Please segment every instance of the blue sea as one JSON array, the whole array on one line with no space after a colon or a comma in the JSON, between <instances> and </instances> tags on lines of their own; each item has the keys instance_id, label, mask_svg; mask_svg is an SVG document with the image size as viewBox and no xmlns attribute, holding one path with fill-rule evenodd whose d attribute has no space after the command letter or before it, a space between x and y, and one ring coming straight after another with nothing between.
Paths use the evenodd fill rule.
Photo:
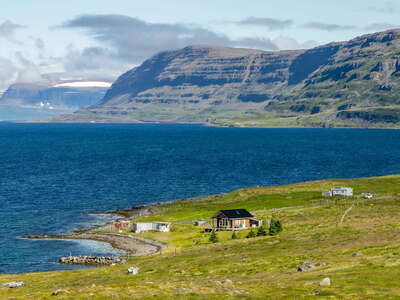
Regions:
<instances>
[{"instance_id":1,"label":"blue sea","mask_svg":"<svg viewBox=\"0 0 400 300\"><path fill-rule=\"evenodd\" d=\"M58 257L69 255L117 255L107 244L87 241L39 240L20 239L20 235L35 234L57 234L70 232L76 228L80 228L107 221L107 216L91 215L86 213L126 208L137 205L232 191L239 188L266 185L277 185L326 178L344 178L373 176L400 173L400 130L320 129L272 129L218 128L193 125L65 124L22 124L0 123L0 273L11 273L71 269L80 267L56 264Z\"/></svg>"}]
</instances>

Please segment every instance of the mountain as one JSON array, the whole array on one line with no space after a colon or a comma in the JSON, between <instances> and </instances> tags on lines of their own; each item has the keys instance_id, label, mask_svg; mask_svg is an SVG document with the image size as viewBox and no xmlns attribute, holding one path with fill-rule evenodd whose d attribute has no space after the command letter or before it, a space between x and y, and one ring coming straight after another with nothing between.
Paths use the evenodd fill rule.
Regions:
<instances>
[{"instance_id":1,"label":"mountain","mask_svg":"<svg viewBox=\"0 0 400 300\"><path fill-rule=\"evenodd\" d=\"M65 82L53 84L45 83L17 83L10 86L2 95L0 99L0 120L23 120L35 118L40 118L56 116L62 113L72 112L80 108L87 107L96 103L103 98L110 84L105 82Z\"/></svg>"},{"instance_id":2,"label":"mountain","mask_svg":"<svg viewBox=\"0 0 400 300\"><path fill-rule=\"evenodd\" d=\"M147 60L141 65L123 74L112 86L101 101L97 104L53 120L71 122L77 121L120 122L177 122L243 126L338 127L397 127L400 123L400 29L361 36L347 42L333 43L307 50L270 52L259 50L206 46L190 46L179 50L162 52Z\"/></svg>"}]
</instances>

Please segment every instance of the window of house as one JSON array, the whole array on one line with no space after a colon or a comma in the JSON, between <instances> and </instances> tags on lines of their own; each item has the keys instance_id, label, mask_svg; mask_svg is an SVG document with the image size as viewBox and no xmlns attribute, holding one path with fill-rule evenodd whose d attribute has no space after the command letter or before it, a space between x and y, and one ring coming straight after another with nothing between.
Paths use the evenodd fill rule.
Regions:
<instances>
[{"instance_id":1,"label":"window of house","mask_svg":"<svg viewBox=\"0 0 400 300\"><path fill-rule=\"evenodd\" d=\"M234 226L237 228L241 228L245 227L245 220L239 219L240 220L235 220L234 222Z\"/></svg>"},{"instance_id":2,"label":"window of house","mask_svg":"<svg viewBox=\"0 0 400 300\"><path fill-rule=\"evenodd\" d=\"M229 220L225 218L224 219L220 219L219 224L220 226L224 227L228 226L229 222Z\"/></svg>"}]
</instances>

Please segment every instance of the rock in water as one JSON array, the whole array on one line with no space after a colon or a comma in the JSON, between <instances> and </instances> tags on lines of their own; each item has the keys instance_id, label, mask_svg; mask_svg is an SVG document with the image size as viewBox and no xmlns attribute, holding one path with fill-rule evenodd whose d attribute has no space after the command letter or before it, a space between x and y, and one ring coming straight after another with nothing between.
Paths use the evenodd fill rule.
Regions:
<instances>
[{"instance_id":1,"label":"rock in water","mask_svg":"<svg viewBox=\"0 0 400 300\"><path fill-rule=\"evenodd\" d=\"M320 283L320 286L329 286L331 285L331 281L330 278L326 277L328 278L324 278Z\"/></svg>"},{"instance_id":2,"label":"rock in water","mask_svg":"<svg viewBox=\"0 0 400 300\"><path fill-rule=\"evenodd\" d=\"M139 272L139 268L137 267L132 267L128 268L128 274L133 275L137 275Z\"/></svg>"},{"instance_id":3,"label":"rock in water","mask_svg":"<svg viewBox=\"0 0 400 300\"><path fill-rule=\"evenodd\" d=\"M25 286L25 283L23 282L7 282L9 283L5 283L0 286L4 287L15 288L20 288Z\"/></svg>"},{"instance_id":4,"label":"rock in water","mask_svg":"<svg viewBox=\"0 0 400 300\"><path fill-rule=\"evenodd\" d=\"M302 272L309 271L315 269L315 265L312 263L308 261L303 262L302 264L298 266L297 271Z\"/></svg>"}]
</instances>

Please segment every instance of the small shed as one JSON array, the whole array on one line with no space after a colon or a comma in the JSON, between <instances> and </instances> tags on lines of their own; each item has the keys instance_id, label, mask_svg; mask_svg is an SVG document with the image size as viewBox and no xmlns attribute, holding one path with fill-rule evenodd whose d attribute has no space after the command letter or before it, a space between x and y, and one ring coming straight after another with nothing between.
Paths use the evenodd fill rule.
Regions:
<instances>
[{"instance_id":1,"label":"small shed","mask_svg":"<svg viewBox=\"0 0 400 300\"><path fill-rule=\"evenodd\" d=\"M130 228L131 227L131 223L130 221L122 220L118 220L112 223L112 227L119 230L126 230Z\"/></svg>"},{"instance_id":2,"label":"small shed","mask_svg":"<svg viewBox=\"0 0 400 300\"><path fill-rule=\"evenodd\" d=\"M260 226L262 222L256 218L249 212L245 209L234 209L230 210L221 210L215 214L212 218L213 222L213 228L217 230L237 230L251 228Z\"/></svg>"},{"instance_id":3,"label":"small shed","mask_svg":"<svg viewBox=\"0 0 400 300\"><path fill-rule=\"evenodd\" d=\"M169 232L170 232L170 227L171 223L167 222L150 222L146 223L142 222L144 223L134 223L133 226L132 231L136 233L139 233L147 231Z\"/></svg>"},{"instance_id":4,"label":"small shed","mask_svg":"<svg viewBox=\"0 0 400 300\"><path fill-rule=\"evenodd\" d=\"M328 191L326 191L322 192L322 196L325 197L332 197L333 195L332 196L332 191L330 190Z\"/></svg>"}]
</instances>

